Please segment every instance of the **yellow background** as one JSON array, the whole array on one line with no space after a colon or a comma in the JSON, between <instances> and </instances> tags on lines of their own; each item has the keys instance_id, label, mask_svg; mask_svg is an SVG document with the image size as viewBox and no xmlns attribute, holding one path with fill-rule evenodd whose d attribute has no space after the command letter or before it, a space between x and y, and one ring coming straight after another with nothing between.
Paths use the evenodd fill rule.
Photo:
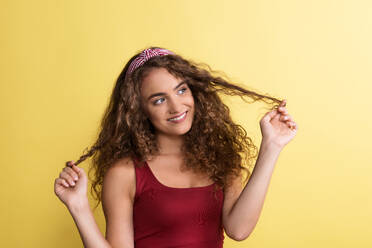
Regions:
<instances>
[{"instance_id":1,"label":"yellow background","mask_svg":"<svg viewBox=\"0 0 372 248\"><path fill-rule=\"evenodd\" d=\"M298 0L214 1L38 1L2 0L0 12L1 36L0 40L1 82L0 94L1 116L0 142L1 154L1 212L0 247L82 247L78 231L67 209L54 194L53 187L54 181L67 160L77 160L87 146L91 146L116 78L129 58L136 52L150 45L163 46L197 62L205 62L215 69L223 71L235 81L259 92L287 99L287 108L299 127L297 135L282 152L276 165L258 224L249 238L241 243L225 238L225 247L275 248L302 247L372 247L371 231L372 215L371 145L372 135L371 73L372 63L372 2L359 0L328 0L302 1ZM260 103L248 104L235 97L229 100L234 119L245 127L257 146L261 138L259 123L266 105ZM105 225L101 207L94 213L102 233ZM80 165L87 170L90 159Z\"/></svg>"}]
</instances>

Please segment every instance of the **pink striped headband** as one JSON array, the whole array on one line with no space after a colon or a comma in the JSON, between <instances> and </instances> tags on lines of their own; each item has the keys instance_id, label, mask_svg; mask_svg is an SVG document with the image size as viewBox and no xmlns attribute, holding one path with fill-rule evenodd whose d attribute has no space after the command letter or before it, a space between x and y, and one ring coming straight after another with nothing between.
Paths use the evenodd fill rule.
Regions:
<instances>
[{"instance_id":1,"label":"pink striped headband","mask_svg":"<svg viewBox=\"0 0 372 248\"><path fill-rule=\"evenodd\" d=\"M127 77L136 69L141 66L147 61L151 58L155 56L161 56L165 55L174 54L174 53L166 49L156 48L150 49L152 48L148 48L148 49L143 50L137 58L132 61L127 71L126 76Z\"/></svg>"}]
</instances>

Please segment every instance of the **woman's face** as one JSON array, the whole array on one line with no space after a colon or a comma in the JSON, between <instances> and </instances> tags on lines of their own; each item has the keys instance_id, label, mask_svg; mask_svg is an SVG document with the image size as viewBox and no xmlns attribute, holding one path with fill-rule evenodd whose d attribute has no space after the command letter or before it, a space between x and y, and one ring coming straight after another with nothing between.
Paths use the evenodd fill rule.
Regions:
<instances>
[{"instance_id":1,"label":"woman's face","mask_svg":"<svg viewBox=\"0 0 372 248\"><path fill-rule=\"evenodd\" d=\"M194 114L194 100L191 91L186 82L179 78L175 77L164 68L153 68L145 78L143 79L141 87L141 100L147 116L155 128L157 133L160 133L168 135L182 135L188 132L192 125ZM176 118L176 120L170 118Z\"/></svg>"}]
</instances>

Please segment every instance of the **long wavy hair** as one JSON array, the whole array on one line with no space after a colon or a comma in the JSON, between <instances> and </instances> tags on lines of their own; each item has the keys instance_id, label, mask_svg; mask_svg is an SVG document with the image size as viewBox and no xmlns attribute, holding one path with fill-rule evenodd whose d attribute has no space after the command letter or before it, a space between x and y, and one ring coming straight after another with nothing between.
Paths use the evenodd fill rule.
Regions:
<instances>
[{"instance_id":1,"label":"long wavy hair","mask_svg":"<svg viewBox=\"0 0 372 248\"><path fill-rule=\"evenodd\" d=\"M228 187L236 177L242 177L245 170L246 174L244 182L246 183L252 174L248 168L253 168L258 153L258 149L242 126L233 122L228 106L223 103L219 95L221 93L232 96L240 96L244 101L249 102L243 97L248 97L254 102L260 100L272 107L267 110L276 109L282 100L248 90L230 82L227 76L222 72L212 70L206 63L198 63L184 58L177 54L162 56L156 56L151 58L138 68L127 79L125 76L130 64L142 51L140 51L129 60L118 77L110 98L110 101L102 118L98 137L93 146L89 149L76 161L76 165L92 156L92 163L89 170L89 175L93 172L91 191L97 202L95 209L100 205L103 180L106 171L116 161L126 157L130 157L140 162L135 166L142 166L143 162L158 154L158 146L156 142L154 126L144 114L144 110L140 103L140 88L143 78L154 68L163 68L176 77L185 80L192 92L195 104L195 113L192 127L184 136L184 144L182 149L184 156L184 163L187 167L195 172L208 175L216 184L215 189Z\"/></svg>"}]
</instances>

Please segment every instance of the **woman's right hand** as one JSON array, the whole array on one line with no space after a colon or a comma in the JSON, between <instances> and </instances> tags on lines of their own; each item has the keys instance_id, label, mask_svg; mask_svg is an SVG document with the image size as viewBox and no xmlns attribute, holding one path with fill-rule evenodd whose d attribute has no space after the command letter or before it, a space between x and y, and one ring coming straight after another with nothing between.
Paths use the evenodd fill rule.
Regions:
<instances>
[{"instance_id":1,"label":"woman's right hand","mask_svg":"<svg viewBox=\"0 0 372 248\"><path fill-rule=\"evenodd\" d=\"M58 198L69 208L73 206L81 204L87 201L87 182L88 182L86 174L83 168L76 166L72 160L69 164L72 164L72 168L67 166L63 168L58 178L55 179L54 187L54 191Z\"/></svg>"}]
</instances>

